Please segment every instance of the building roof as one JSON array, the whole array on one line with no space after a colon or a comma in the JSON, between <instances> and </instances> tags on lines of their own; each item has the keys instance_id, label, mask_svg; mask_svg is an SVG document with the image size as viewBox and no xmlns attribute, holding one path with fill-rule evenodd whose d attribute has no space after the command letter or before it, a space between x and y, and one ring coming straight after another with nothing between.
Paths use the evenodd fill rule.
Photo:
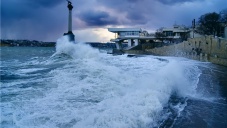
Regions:
<instances>
[{"instance_id":1,"label":"building roof","mask_svg":"<svg viewBox=\"0 0 227 128\"><path fill-rule=\"evenodd\" d=\"M188 32L188 30L184 29L186 30L180 29L174 29L173 32Z\"/></svg>"},{"instance_id":2,"label":"building roof","mask_svg":"<svg viewBox=\"0 0 227 128\"><path fill-rule=\"evenodd\" d=\"M163 28L162 31L173 31L175 29L171 28Z\"/></svg>"},{"instance_id":3,"label":"building roof","mask_svg":"<svg viewBox=\"0 0 227 128\"><path fill-rule=\"evenodd\" d=\"M173 28L164 28L163 27L162 32L170 31L176 33L176 32L179 33L189 32L189 29L184 26L177 25L173 25Z\"/></svg>"},{"instance_id":4,"label":"building roof","mask_svg":"<svg viewBox=\"0 0 227 128\"><path fill-rule=\"evenodd\" d=\"M179 32L179 33L182 32L188 32L189 30L181 28L165 28L161 31L165 32L166 31Z\"/></svg>"},{"instance_id":5,"label":"building roof","mask_svg":"<svg viewBox=\"0 0 227 128\"><path fill-rule=\"evenodd\" d=\"M140 28L108 28L108 31L115 33L118 32L133 32L131 31L136 32L142 32L142 29Z\"/></svg>"}]
</instances>

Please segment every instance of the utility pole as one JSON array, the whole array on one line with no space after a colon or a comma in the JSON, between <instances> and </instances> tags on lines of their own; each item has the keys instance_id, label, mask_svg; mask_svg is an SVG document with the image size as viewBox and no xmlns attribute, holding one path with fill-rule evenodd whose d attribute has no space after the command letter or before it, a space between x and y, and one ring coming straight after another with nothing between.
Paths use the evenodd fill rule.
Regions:
<instances>
[{"instance_id":1,"label":"utility pole","mask_svg":"<svg viewBox=\"0 0 227 128\"><path fill-rule=\"evenodd\" d=\"M194 18L192 22L193 33L193 37L194 39L194 34L195 24L195 20Z\"/></svg>"}]
</instances>

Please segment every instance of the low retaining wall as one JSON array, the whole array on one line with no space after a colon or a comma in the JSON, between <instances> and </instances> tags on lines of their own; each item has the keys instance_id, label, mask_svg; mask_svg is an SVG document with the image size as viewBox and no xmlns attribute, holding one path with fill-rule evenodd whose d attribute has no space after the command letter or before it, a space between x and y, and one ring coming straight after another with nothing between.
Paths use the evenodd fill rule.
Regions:
<instances>
[{"instance_id":1,"label":"low retaining wall","mask_svg":"<svg viewBox=\"0 0 227 128\"><path fill-rule=\"evenodd\" d=\"M169 46L165 46L157 48L150 49L146 49L145 52L148 53L157 55L172 56L179 56L202 61L208 61L217 64L227 66L227 41L226 39L218 38L214 38L211 36L204 36L204 37L189 39L188 40L178 44L174 44Z\"/></svg>"}]
</instances>

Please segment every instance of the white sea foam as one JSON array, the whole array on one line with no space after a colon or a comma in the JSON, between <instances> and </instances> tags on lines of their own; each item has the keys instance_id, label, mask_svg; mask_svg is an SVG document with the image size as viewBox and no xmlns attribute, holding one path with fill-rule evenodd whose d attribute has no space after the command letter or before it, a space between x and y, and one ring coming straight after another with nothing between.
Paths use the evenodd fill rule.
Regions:
<instances>
[{"instance_id":1,"label":"white sea foam","mask_svg":"<svg viewBox=\"0 0 227 128\"><path fill-rule=\"evenodd\" d=\"M77 43L69 42L67 37L66 36L62 36L64 37L58 39L57 41L56 50L56 54L63 54L61 53L69 55L74 58L93 58L97 56L99 52L97 52L99 51L94 49L89 46L82 43Z\"/></svg>"},{"instance_id":2,"label":"white sea foam","mask_svg":"<svg viewBox=\"0 0 227 128\"><path fill-rule=\"evenodd\" d=\"M18 73L23 74L32 73L38 71L45 70L47 68L30 68L28 69L21 69L17 70Z\"/></svg>"},{"instance_id":3,"label":"white sea foam","mask_svg":"<svg viewBox=\"0 0 227 128\"><path fill-rule=\"evenodd\" d=\"M16 109L13 114L15 124L20 127L92 127L99 127L103 128L112 127L157 127L157 123L160 118L160 113L167 104L172 93L176 93L181 96L185 97L194 95L197 85L199 71L193 67L170 58L165 58L167 61L162 61L153 56L134 58L129 58L125 55L121 56L112 56L106 55L104 56L96 50L84 44L74 44L70 42L67 42L65 38L62 38L58 40L56 48L56 54L67 54L73 58L70 62L62 67L52 70L48 75L50 79L47 84L53 88L45 92L45 96L38 99L34 99L21 103L21 107Z\"/></svg>"}]
</instances>

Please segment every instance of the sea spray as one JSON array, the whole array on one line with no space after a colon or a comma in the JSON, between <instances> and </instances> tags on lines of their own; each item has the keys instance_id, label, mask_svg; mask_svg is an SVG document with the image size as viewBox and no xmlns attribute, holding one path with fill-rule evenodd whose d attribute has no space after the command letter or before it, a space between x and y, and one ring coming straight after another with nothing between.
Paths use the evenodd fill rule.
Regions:
<instances>
[{"instance_id":1,"label":"sea spray","mask_svg":"<svg viewBox=\"0 0 227 128\"><path fill-rule=\"evenodd\" d=\"M94 49L88 45L81 43L74 43L67 40L69 39L65 36L62 37L57 40L56 47L56 53L54 54L66 54L72 57L73 58L77 59L78 58L88 58L86 59L96 58L99 54L98 50L96 49Z\"/></svg>"},{"instance_id":2,"label":"sea spray","mask_svg":"<svg viewBox=\"0 0 227 128\"><path fill-rule=\"evenodd\" d=\"M16 126L21 127L106 127L158 127L160 120L164 119L169 116L168 112L165 113L164 109L169 103L170 98L174 93L181 97L187 97L194 94L198 77L196 74L200 73L193 66L171 58L159 59L154 56L147 56L135 58L128 58L127 55L117 56L105 55L87 45L79 43L73 44L63 37L57 41L56 52L53 56L54 58L39 64L43 64L44 68L33 68L32 72L46 70L47 67L57 66L41 76L46 78L42 83L42 96L32 98L26 97L21 100L14 102L18 105L13 112L13 121ZM41 88L32 86L32 92L39 90ZM31 73L24 69L22 73ZM181 104L175 107L183 108ZM63 54L68 55L57 58ZM27 92L24 94L31 94Z\"/></svg>"}]
</instances>

